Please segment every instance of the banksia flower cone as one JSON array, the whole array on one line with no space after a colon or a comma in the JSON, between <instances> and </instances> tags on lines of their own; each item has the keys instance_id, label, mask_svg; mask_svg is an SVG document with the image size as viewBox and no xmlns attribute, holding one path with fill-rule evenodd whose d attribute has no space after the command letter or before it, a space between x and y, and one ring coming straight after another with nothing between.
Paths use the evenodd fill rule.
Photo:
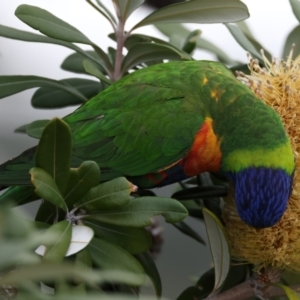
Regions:
<instances>
[{"instance_id":1,"label":"banksia flower cone","mask_svg":"<svg viewBox=\"0 0 300 300\"><path fill-rule=\"evenodd\" d=\"M292 61L293 47L286 61L273 58L272 62L269 61L262 51L265 67L260 67L258 61L254 59L249 55L249 62L250 76L238 71L238 79L250 88L256 95L259 98L274 109L280 115L291 141L294 152L296 163L296 167L294 176L293 191L286 211L278 223L269 228L259 229L251 228L240 219L236 211L233 192L225 200L223 215L232 249L232 254L237 260L253 263L257 270L270 266L280 269L288 269L300 272L300 158L299 154L300 150L300 55Z\"/></svg>"}]
</instances>

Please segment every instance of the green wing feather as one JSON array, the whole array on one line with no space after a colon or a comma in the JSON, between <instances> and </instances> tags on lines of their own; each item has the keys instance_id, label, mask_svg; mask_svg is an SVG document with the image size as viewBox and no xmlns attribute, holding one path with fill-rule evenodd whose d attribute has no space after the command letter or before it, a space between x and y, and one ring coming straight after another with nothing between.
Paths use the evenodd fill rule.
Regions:
<instances>
[{"instance_id":1,"label":"green wing feather","mask_svg":"<svg viewBox=\"0 0 300 300\"><path fill-rule=\"evenodd\" d=\"M155 172L185 157L192 145L196 135L206 117L210 117L214 121L213 129L221 143L222 165L225 171L236 171L244 166L233 165L230 161L235 161L238 154L243 159L243 153L254 153L249 161L256 160L256 151L261 151L263 161L266 157L266 150L272 150L289 142L279 117L274 111L254 96L250 90L238 81L228 69L220 63L204 61L178 61L169 63L155 65L129 74L80 107L64 119L70 126L73 136L73 149L72 166L77 167L83 160L94 160L100 165L102 175L101 180L108 180L118 176L137 176ZM0 186L9 185L30 184L28 171L34 164L34 149L0 167ZM289 169L293 169L293 156L290 148L289 165ZM277 160L268 164L277 167ZM229 156L235 151L241 151L233 157Z\"/></svg>"},{"instance_id":2,"label":"green wing feather","mask_svg":"<svg viewBox=\"0 0 300 300\"><path fill-rule=\"evenodd\" d=\"M203 121L203 115L195 113L191 88L186 85L185 74L194 70L185 70L187 66L180 64L165 64L135 72L116 83L64 119L70 126L73 134L74 154L78 160L89 159L95 160L99 166L116 170L124 175L135 176L157 171L184 157L192 145L196 133ZM190 107L185 103L191 101Z\"/></svg>"},{"instance_id":3,"label":"green wing feather","mask_svg":"<svg viewBox=\"0 0 300 300\"><path fill-rule=\"evenodd\" d=\"M102 180L107 180L122 175L134 176L154 172L167 166L184 157L192 145L194 138L204 119L205 105L197 100L198 96L195 92L195 85L187 83L198 80L197 74L204 72L204 68L209 68L209 64L202 62L194 62L190 64L179 62L166 64L156 65L128 75L95 97L90 100L64 119L70 126L73 136L73 151L72 166L78 166L83 160L95 160L100 166L102 173ZM0 185L9 185L30 184L28 171L33 165L34 150L32 150L0 167Z\"/></svg>"}]
</instances>

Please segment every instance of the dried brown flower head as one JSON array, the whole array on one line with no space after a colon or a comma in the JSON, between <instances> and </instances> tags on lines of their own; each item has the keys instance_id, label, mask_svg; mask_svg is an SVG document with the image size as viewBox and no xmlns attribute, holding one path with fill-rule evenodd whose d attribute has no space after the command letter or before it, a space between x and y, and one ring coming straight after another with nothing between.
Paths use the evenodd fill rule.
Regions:
<instances>
[{"instance_id":1,"label":"dried brown flower head","mask_svg":"<svg viewBox=\"0 0 300 300\"><path fill-rule=\"evenodd\" d=\"M286 61L273 58L271 63L266 57L262 50L262 56L264 61L265 67L260 67L259 62L249 55L249 67L251 74L246 76L243 72L238 72L238 79L250 88L255 94L259 98L274 109L281 117L287 132L290 138L294 152L296 163L292 195L289 200L288 206L286 211L278 223L269 228L261 229L251 228L240 219L236 211L233 193L225 200L223 215L232 249L232 255L236 258L240 260L252 263L259 269L264 267L271 266L282 269L289 269L300 272L300 155L300 55L292 61L293 51L293 47Z\"/></svg>"}]
</instances>

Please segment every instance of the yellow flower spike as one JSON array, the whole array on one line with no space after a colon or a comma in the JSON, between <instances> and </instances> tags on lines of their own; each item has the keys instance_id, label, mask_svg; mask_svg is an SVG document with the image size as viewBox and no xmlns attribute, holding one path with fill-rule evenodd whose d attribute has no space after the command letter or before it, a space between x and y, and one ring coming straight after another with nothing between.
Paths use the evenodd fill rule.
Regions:
<instances>
[{"instance_id":1,"label":"yellow flower spike","mask_svg":"<svg viewBox=\"0 0 300 300\"><path fill-rule=\"evenodd\" d=\"M265 67L261 67L258 61L248 54L249 64L248 64L251 74L247 75L241 72L237 72L237 78L251 89L256 95L259 98L274 109L282 118L285 128L290 138L294 152L296 163L296 167L294 176L293 191L286 211L278 223L269 228L259 229L251 228L241 220L236 211L234 199L233 190L231 190L230 194L225 200L225 205L223 211L223 217L227 230L232 249L232 254L237 260L253 263L257 271L263 268L272 267L278 269L289 269L300 273L300 155L300 56L293 60L294 45L285 61L274 58L270 61L265 55L263 51L261 52Z\"/></svg>"}]
</instances>

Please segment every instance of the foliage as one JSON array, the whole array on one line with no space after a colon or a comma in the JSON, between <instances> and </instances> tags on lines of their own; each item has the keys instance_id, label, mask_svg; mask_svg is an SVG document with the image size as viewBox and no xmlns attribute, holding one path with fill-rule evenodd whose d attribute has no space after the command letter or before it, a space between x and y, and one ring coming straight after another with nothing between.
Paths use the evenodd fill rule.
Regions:
<instances>
[{"instance_id":1,"label":"foliage","mask_svg":"<svg viewBox=\"0 0 300 300\"><path fill-rule=\"evenodd\" d=\"M173 223L179 230L203 244L204 242L197 232L182 221L187 214L205 221L215 267L202 275L196 284L183 291L177 300L201 299L229 289L244 281L252 265L232 266L230 250L221 221L221 198L227 194L227 181L219 174L205 174L181 184L182 190L175 193L169 198L157 197L150 191L138 191L126 178L117 178L111 181L99 184L101 174L98 165L91 161L84 162L76 168L71 168L72 137L68 125L59 119L47 120L38 120L15 130L40 139L35 158L36 166L30 170L33 187L21 187L17 190L8 189L0 198L1 205L0 212L0 294L8 299L18 293L18 299L50 299L48 295L41 293L37 283L41 282L54 289L55 295L52 299L134 299L130 296L110 295L103 292L108 290L121 291L134 295L136 286L142 286L147 275L151 280L159 298L162 289L160 277L149 251L152 243L151 237L146 227L151 225L151 218L157 215L163 215L167 222ZM75 51L60 64L62 69L78 74L92 75L94 79L69 78L58 80L35 76L0 76L0 99L33 87L40 87L31 98L32 107L52 109L82 104L130 72L169 60L192 60L193 51L198 48L207 50L215 54L218 60L232 66L235 71L246 68L234 61L222 50L201 37L201 30L191 32L179 23L224 23L238 43L258 59L262 61L261 46L243 22L232 24L248 17L247 7L238 0L194 0L176 4L157 10L133 26L128 32L123 31L128 17L145 1L113 0L116 13L110 12L100 0L86 1L110 23L113 32L108 36L116 42L116 47L105 50L93 42L79 30L44 9L24 4L17 8L15 14L20 20L41 33L37 34L0 25L0 36L18 40L61 45ZM13 200L16 205L28 203L42 198L34 222L26 221L10 208ZM134 30L152 23L169 38L169 42L142 34L133 34ZM297 26L287 38L284 55L298 36ZM295 16L299 19L299 5L297 1L290 0ZM291 299L295 296L289 289L282 287ZM91 50L84 50L76 44L90 45ZM36 196L31 196L33 188Z\"/></svg>"}]
</instances>

